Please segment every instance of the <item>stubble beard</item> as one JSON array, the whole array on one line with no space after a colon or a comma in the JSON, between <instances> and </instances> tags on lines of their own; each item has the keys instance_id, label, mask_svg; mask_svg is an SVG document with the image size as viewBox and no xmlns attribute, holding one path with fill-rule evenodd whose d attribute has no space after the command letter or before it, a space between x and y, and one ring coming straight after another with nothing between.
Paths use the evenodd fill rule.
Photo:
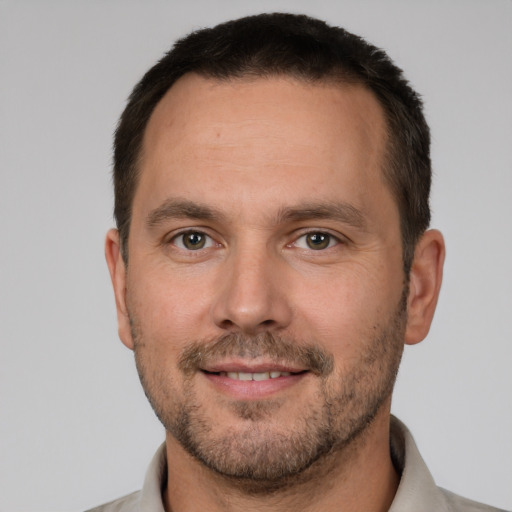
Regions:
<instances>
[{"instance_id":1,"label":"stubble beard","mask_svg":"<svg viewBox=\"0 0 512 512\"><path fill-rule=\"evenodd\" d=\"M314 477L316 467L321 467L323 462L349 450L354 441L362 437L392 393L402 354L406 319L405 289L398 307L386 326L375 326L356 364L346 371L336 371L333 356L316 345L301 345L294 341L281 338L268 332L254 336L230 334L213 341L191 343L182 353L179 364L179 376L184 380L179 393L168 375L169 368L157 369L149 353L151 344L146 342L136 317L131 315L136 365L143 388L156 414L166 429L186 451L205 466L248 492L257 493L273 492ZM318 378L319 386L314 400L303 406L292 429L279 428L272 419L282 405L278 399L232 402L227 413L243 421L243 428L228 427L221 432L216 432L194 389L192 377L205 362L228 355L247 358L263 356L308 366Z\"/></svg>"}]
</instances>

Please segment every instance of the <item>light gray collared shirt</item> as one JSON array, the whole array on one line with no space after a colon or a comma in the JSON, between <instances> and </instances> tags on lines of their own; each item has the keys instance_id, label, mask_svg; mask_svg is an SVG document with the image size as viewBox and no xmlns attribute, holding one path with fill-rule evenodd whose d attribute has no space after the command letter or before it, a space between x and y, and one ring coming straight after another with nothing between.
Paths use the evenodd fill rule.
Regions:
<instances>
[{"instance_id":1,"label":"light gray collared shirt","mask_svg":"<svg viewBox=\"0 0 512 512\"><path fill-rule=\"evenodd\" d=\"M437 486L434 481L420 454L411 434L404 424L392 416L391 425L391 448L394 465L401 477L399 486L389 512L507 512L502 510L472 501L454 494ZM162 489L165 484L167 462L166 458L165 443L158 450L152 460L147 472L142 490L90 510L89 512L165 512L162 499Z\"/></svg>"}]
</instances>

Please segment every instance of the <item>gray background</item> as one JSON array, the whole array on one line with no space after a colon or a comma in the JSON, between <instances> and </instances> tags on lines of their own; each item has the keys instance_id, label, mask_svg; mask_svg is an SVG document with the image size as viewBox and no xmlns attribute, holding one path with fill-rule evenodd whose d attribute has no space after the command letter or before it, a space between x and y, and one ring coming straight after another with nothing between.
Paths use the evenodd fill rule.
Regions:
<instances>
[{"instance_id":1,"label":"gray background","mask_svg":"<svg viewBox=\"0 0 512 512\"><path fill-rule=\"evenodd\" d=\"M394 400L393 411L409 425L438 483L458 493L505 508L512 508L512 228L512 3L508 0L454 1L220 1L0 1L0 216L1 224L0 277L0 511L77 511L140 488L148 460L163 438L163 430L146 403L135 372L131 354L117 339L114 303L102 251L104 233L111 225L112 192L110 186L111 134L132 85L176 38L193 29L249 13L278 10L311 13L359 34L388 51L425 98L426 113L432 129L435 176L433 195L433 225L445 232L448 248L445 279L437 316L427 341L407 349Z\"/></svg>"}]
</instances>

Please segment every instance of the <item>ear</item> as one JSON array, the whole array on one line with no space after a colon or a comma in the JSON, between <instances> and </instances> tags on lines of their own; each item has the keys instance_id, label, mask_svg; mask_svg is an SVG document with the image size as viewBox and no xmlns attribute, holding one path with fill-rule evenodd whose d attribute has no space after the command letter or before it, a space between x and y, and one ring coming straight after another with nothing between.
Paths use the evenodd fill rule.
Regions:
<instances>
[{"instance_id":1,"label":"ear","mask_svg":"<svg viewBox=\"0 0 512 512\"><path fill-rule=\"evenodd\" d=\"M126 305L126 266L122 256L119 233L116 229L112 229L107 232L105 243L105 255L111 278L114 291L117 312L118 328L119 336L124 345L133 350L133 342L128 312Z\"/></svg>"},{"instance_id":2,"label":"ear","mask_svg":"<svg viewBox=\"0 0 512 512\"><path fill-rule=\"evenodd\" d=\"M445 246L442 234L436 230L428 230L417 244L410 273L408 304L408 316L405 337L405 342L412 345L422 341L428 334L436 306L441 286L444 260L445 256Z\"/></svg>"}]
</instances>

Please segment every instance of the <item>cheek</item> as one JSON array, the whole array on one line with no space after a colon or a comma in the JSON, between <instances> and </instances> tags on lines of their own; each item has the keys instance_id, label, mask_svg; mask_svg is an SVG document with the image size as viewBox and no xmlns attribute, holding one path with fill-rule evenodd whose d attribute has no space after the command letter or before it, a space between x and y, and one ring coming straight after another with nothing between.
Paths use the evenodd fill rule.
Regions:
<instances>
[{"instance_id":1,"label":"cheek","mask_svg":"<svg viewBox=\"0 0 512 512\"><path fill-rule=\"evenodd\" d=\"M362 318L366 317L371 318L380 305L386 302L385 297L392 299L394 292L386 278L386 273L358 265L352 265L345 268L335 268L331 271L305 278L295 280L293 291L295 306L302 308L303 304L314 316L323 317L332 321L338 320Z\"/></svg>"},{"instance_id":2,"label":"cheek","mask_svg":"<svg viewBox=\"0 0 512 512\"><path fill-rule=\"evenodd\" d=\"M321 278L305 280L293 288L294 308L297 313L297 332L307 333L334 354L342 351L345 358L358 350L379 326L385 324L389 318L393 314L401 296L401 286L398 279L390 283L389 272L369 269L360 265L354 265L349 269L336 269Z\"/></svg>"},{"instance_id":3,"label":"cheek","mask_svg":"<svg viewBox=\"0 0 512 512\"><path fill-rule=\"evenodd\" d=\"M201 326L204 322L204 317L208 310L207 294L200 290L194 281L175 276L170 276L165 273L156 271L139 276L135 275L128 279L127 298L128 308L131 316L136 319L145 338L167 345L171 343L176 346L195 340L201 333Z\"/></svg>"}]
</instances>

